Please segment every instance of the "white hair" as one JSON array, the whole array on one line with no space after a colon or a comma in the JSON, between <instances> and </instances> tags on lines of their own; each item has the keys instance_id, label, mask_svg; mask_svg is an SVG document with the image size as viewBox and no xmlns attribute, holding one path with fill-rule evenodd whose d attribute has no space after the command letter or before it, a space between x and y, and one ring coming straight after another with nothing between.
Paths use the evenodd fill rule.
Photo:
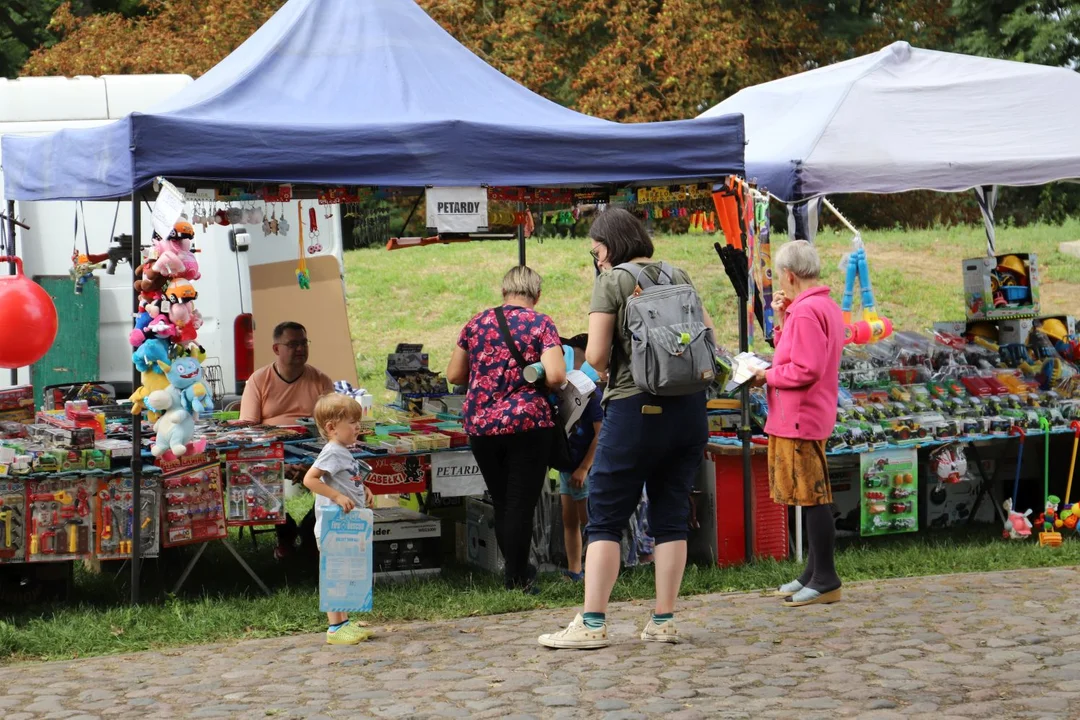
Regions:
<instances>
[{"instance_id":1,"label":"white hair","mask_svg":"<svg viewBox=\"0 0 1080 720\"><path fill-rule=\"evenodd\" d=\"M821 269L821 263L820 258L814 246L806 240L796 240L783 244L775 256L774 263L778 271L789 270L797 277L804 280L815 280L820 277Z\"/></svg>"}]
</instances>

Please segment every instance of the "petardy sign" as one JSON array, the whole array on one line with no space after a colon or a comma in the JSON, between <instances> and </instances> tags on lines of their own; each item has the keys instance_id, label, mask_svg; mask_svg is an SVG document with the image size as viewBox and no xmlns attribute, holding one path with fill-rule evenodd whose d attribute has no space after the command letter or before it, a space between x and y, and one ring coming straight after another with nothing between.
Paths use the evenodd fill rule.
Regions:
<instances>
[{"instance_id":1,"label":"petardy sign","mask_svg":"<svg viewBox=\"0 0 1080 720\"><path fill-rule=\"evenodd\" d=\"M431 457L432 491L444 497L476 496L483 495L486 489L482 474L471 451L433 453Z\"/></svg>"},{"instance_id":2,"label":"petardy sign","mask_svg":"<svg viewBox=\"0 0 1080 720\"><path fill-rule=\"evenodd\" d=\"M439 233L467 233L488 230L488 204L487 189L483 187L464 187L433 187L426 190L427 227Z\"/></svg>"}]
</instances>

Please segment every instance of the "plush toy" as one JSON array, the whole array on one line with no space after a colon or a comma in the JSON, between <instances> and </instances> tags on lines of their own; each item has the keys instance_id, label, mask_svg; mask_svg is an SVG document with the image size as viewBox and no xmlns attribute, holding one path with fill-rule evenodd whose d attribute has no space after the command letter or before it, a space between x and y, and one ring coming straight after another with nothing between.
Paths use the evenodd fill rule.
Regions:
<instances>
[{"instance_id":1,"label":"plush toy","mask_svg":"<svg viewBox=\"0 0 1080 720\"><path fill-rule=\"evenodd\" d=\"M176 396L168 389L151 392L145 400L147 407L162 413L154 425L156 436L150 450L154 457L159 457L171 450L178 457L186 454L188 443L194 438L194 421L191 415L176 402Z\"/></svg>"},{"instance_id":2,"label":"plush toy","mask_svg":"<svg viewBox=\"0 0 1080 720\"><path fill-rule=\"evenodd\" d=\"M147 295L164 290L169 279L152 269L154 261L151 260L146 262L135 270L135 277L134 288L143 295Z\"/></svg>"},{"instance_id":3,"label":"plush toy","mask_svg":"<svg viewBox=\"0 0 1080 720\"><path fill-rule=\"evenodd\" d=\"M170 304L168 310L170 318L178 327L188 324L191 320L194 309L193 301L199 297L194 287L186 279L178 279L171 282L165 292L165 298Z\"/></svg>"},{"instance_id":4,"label":"plush toy","mask_svg":"<svg viewBox=\"0 0 1080 720\"><path fill-rule=\"evenodd\" d=\"M171 356L174 358L181 358L188 357L196 359L200 364L205 362L207 356L205 348L196 342L186 342L182 344L174 344L171 349Z\"/></svg>"},{"instance_id":5,"label":"plush toy","mask_svg":"<svg viewBox=\"0 0 1080 720\"><path fill-rule=\"evenodd\" d=\"M153 392L166 389L169 385L169 380L165 375L152 368L141 372L142 384L128 399L133 403L131 414L138 417L146 408L144 403L147 397ZM152 410L147 409L147 418L151 423L155 423L160 415Z\"/></svg>"},{"instance_id":6,"label":"plush toy","mask_svg":"<svg viewBox=\"0 0 1080 720\"><path fill-rule=\"evenodd\" d=\"M157 256L153 266L156 271L171 278L184 278L190 280L195 280L201 277L198 267L198 263L190 249L190 243L194 236L194 230L190 223L185 220L180 220L174 226L167 239L163 239L155 233L153 237L153 246Z\"/></svg>"},{"instance_id":7,"label":"plush toy","mask_svg":"<svg viewBox=\"0 0 1080 720\"><path fill-rule=\"evenodd\" d=\"M148 312L144 310L137 315L135 321L135 325L129 336L129 340L132 347L137 348L147 339L146 329L149 325L152 319Z\"/></svg>"},{"instance_id":8,"label":"plush toy","mask_svg":"<svg viewBox=\"0 0 1080 720\"><path fill-rule=\"evenodd\" d=\"M189 322L179 327L179 332L175 340L179 344L185 344L194 342L197 337L197 330L203 326L203 320L201 314L192 307Z\"/></svg>"},{"instance_id":9,"label":"plush toy","mask_svg":"<svg viewBox=\"0 0 1080 720\"><path fill-rule=\"evenodd\" d=\"M169 357L169 349L166 340L157 337L148 339L139 346L134 352L132 356L132 361L136 368L140 372L144 372L158 367L157 363L161 361L168 361Z\"/></svg>"},{"instance_id":10,"label":"plush toy","mask_svg":"<svg viewBox=\"0 0 1080 720\"><path fill-rule=\"evenodd\" d=\"M202 381L202 366L197 359L188 357L174 359L171 365L162 361L158 363L159 367L166 375L170 383L169 391L174 393L175 405L181 407L197 420L200 413L212 412L213 406L212 397Z\"/></svg>"}]
</instances>

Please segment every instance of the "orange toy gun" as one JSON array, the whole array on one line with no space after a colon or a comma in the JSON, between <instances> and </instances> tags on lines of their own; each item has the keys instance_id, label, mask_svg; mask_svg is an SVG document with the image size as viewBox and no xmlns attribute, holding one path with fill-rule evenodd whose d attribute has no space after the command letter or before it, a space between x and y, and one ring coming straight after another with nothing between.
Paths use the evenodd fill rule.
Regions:
<instances>
[{"instance_id":1,"label":"orange toy gun","mask_svg":"<svg viewBox=\"0 0 1080 720\"><path fill-rule=\"evenodd\" d=\"M517 235L508 233L442 233L434 236L418 237L390 238L386 246L386 250L394 250L440 244L446 244L476 240L505 240L516 239Z\"/></svg>"}]
</instances>

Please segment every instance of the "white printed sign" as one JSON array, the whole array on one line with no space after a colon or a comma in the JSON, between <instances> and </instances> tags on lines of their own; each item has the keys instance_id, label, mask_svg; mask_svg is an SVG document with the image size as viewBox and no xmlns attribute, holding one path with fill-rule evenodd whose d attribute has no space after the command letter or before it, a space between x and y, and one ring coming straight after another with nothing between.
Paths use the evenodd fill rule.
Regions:
<instances>
[{"instance_id":1,"label":"white printed sign","mask_svg":"<svg viewBox=\"0 0 1080 720\"><path fill-rule=\"evenodd\" d=\"M155 232L162 238L166 238L173 229L175 224L180 218L184 210L185 200L184 194L173 185L164 179L160 179L161 189L154 204L152 219L152 225Z\"/></svg>"},{"instance_id":2,"label":"white printed sign","mask_svg":"<svg viewBox=\"0 0 1080 720\"><path fill-rule=\"evenodd\" d=\"M485 492L486 486L481 472L472 453L465 451L459 452L435 452L431 457L432 491L444 497L479 496Z\"/></svg>"},{"instance_id":3,"label":"white printed sign","mask_svg":"<svg viewBox=\"0 0 1080 720\"><path fill-rule=\"evenodd\" d=\"M467 233L488 230L488 203L486 187L434 187L426 189L427 228L434 228L440 233Z\"/></svg>"}]
</instances>

